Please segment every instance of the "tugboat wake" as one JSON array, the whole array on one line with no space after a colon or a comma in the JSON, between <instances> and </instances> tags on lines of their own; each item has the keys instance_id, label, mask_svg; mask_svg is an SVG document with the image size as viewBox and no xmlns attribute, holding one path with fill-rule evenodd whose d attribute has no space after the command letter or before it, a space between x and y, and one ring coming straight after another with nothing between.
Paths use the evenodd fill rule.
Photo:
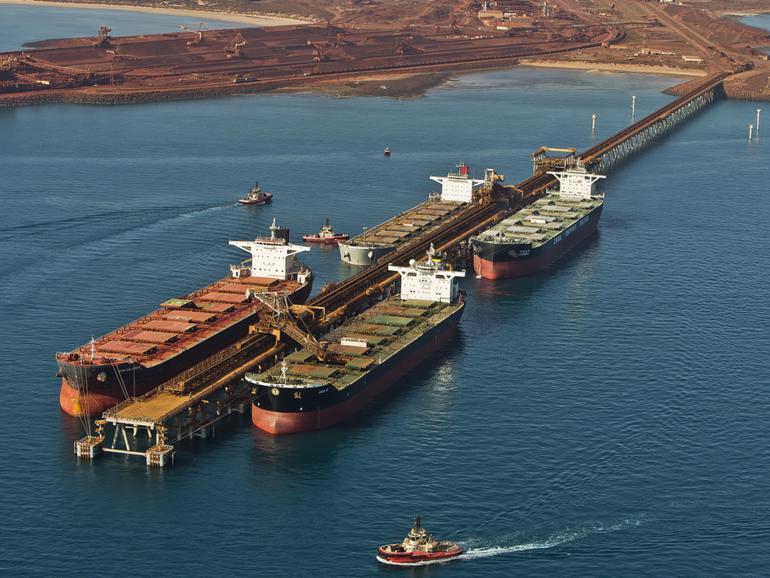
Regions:
<instances>
[{"instance_id":1,"label":"tugboat wake","mask_svg":"<svg viewBox=\"0 0 770 578\"><path fill-rule=\"evenodd\" d=\"M457 558L461 560L470 560L528 551L548 549L581 539L593 534L609 533L639 526L643 522L637 519L629 519L607 526L597 524L573 530L568 530L552 535L544 540L506 546L498 546L474 548L467 548L465 552Z\"/></svg>"}]
</instances>

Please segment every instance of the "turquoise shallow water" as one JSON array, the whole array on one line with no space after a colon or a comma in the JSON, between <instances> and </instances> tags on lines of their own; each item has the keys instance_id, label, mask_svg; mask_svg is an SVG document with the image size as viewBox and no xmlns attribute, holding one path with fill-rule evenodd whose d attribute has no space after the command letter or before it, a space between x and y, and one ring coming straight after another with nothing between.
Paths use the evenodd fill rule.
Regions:
<instances>
[{"instance_id":1,"label":"turquoise shallow water","mask_svg":"<svg viewBox=\"0 0 770 578\"><path fill-rule=\"evenodd\" d=\"M268 576L754 575L766 573L770 533L768 469L768 244L770 156L765 138L747 144L745 130L757 107L752 103L720 102L604 181L607 198L599 235L543 276L505 282L465 279L469 302L458 339L404 381L391 397L340 427L312 435L272 438L236 419L217 429L215 438L183 445L174 468L149 472L141 462L107 458L90 463L73 461L72 441L82 435L80 423L58 411L53 356L224 274L228 264L241 256L226 240L251 237L275 216L298 234L316 230L329 215L337 228L353 233L421 201L433 188L426 176L443 173L462 158L478 172L491 165L515 182L529 174L529 153L540 145L584 147L628 124L632 94L642 115L669 101L660 91L672 78L519 69L466 75L415 100L336 99L311 95L251 96L197 102L123 107L50 106L0 110L0 343L3 468L0 472L0 569L6 575L245 575ZM416 512L435 533L464 543L471 555L450 565L408 571L378 566L373 556L377 543L400 539ZM307 258L322 283L350 274L333 250L314 249ZM272 207L244 208L233 202L256 178L277 195ZM597 136L590 135L590 113L598 112ZM7 28L0 6L0 38Z\"/></svg>"}]
</instances>

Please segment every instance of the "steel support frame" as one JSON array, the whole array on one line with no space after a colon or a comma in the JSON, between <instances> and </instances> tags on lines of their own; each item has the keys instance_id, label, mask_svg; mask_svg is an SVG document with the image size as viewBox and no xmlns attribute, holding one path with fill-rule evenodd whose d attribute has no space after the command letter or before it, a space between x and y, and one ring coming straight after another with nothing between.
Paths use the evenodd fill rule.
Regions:
<instances>
[{"instance_id":1,"label":"steel support frame","mask_svg":"<svg viewBox=\"0 0 770 578\"><path fill-rule=\"evenodd\" d=\"M716 87L693 99L664 117L657 120L619 143L588 163L588 168L593 171L605 174L625 161L631 156L642 150L686 121L693 115L714 102L717 98Z\"/></svg>"}]
</instances>

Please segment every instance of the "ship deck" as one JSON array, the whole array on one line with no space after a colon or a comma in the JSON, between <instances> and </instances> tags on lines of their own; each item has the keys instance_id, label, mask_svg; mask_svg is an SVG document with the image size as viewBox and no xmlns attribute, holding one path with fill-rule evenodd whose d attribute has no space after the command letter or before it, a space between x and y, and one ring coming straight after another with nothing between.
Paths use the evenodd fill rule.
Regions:
<instances>
[{"instance_id":1,"label":"ship deck","mask_svg":"<svg viewBox=\"0 0 770 578\"><path fill-rule=\"evenodd\" d=\"M418 236L427 230L445 221L462 207L464 203L429 200L374 227L342 244L366 247L389 246L397 245L407 240Z\"/></svg>"},{"instance_id":2,"label":"ship deck","mask_svg":"<svg viewBox=\"0 0 770 578\"><path fill-rule=\"evenodd\" d=\"M280 364L260 374L250 374L249 381L256 382L274 383L296 388L313 387L327 384L341 391L379 365L386 364L392 356L423 335L427 330L443 321L463 305L458 303L452 304L418 300L401 300L397 296L376 305L324 336L323 340L329 343L328 350L339 357L339 363L320 362L309 349L301 349L286 356L288 383L281 383L281 368Z\"/></svg>"},{"instance_id":3,"label":"ship deck","mask_svg":"<svg viewBox=\"0 0 770 578\"><path fill-rule=\"evenodd\" d=\"M533 247L543 245L574 224L580 219L603 204L603 196L594 196L589 199L571 199L561 196L557 193L551 193L541 198L475 237L476 240L489 243L508 244L529 244Z\"/></svg>"},{"instance_id":4,"label":"ship deck","mask_svg":"<svg viewBox=\"0 0 770 578\"><path fill-rule=\"evenodd\" d=\"M92 357L90 343L81 346L71 352L57 355L57 360L74 365L89 365L112 364L131 361L149 367L166 361L183 352L192 348L258 311L263 306L259 301L246 296L247 289L259 291L287 291L293 293L302 286L297 281L258 277L227 277L183 297L170 299L160 304L160 308L97 339L94 344L95 353Z\"/></svg>"}]
</instances>

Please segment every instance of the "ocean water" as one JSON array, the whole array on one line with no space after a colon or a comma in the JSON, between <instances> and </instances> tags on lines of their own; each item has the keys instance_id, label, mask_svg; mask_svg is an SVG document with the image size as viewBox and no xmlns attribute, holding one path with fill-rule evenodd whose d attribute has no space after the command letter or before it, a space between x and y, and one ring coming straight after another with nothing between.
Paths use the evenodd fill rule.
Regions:
<instances>
[{"instance_id":1,"label":"ocean water","mask_svg":"<svg viewBox=\"0 0 770 578\"><path fill-rule=\"evenodd\" d=\"M138 12L107 9L78 9L66 7L38 6L23 4L2 4L0 8L0 51L22 50L25 43L54 38L64 38L86 36L97 36L100 25L106 25L112 28L111 36L115 37L139 34L154 34L170 32L179 32L182 25L197 29L197 25L202 22L206 25L206 29L247 27L247 24L232 21L181 15L146 14Z\"/></svg>"},{"instance_id":2,"label":"ocean water","mask_svg":"<svg viewBox=\"0 0 770 578\"><path fill-rule=\"evenodd\" d=\"M770 537L768 423L770 419L768 301L770 151L764 136L748 144L745 127L754 118L755 103L721 101L604 180L606 204L598 235L542 276L509 281L464 280L470 298L457 340L403 380L388 397L340 427L313 434L274 438L253 429L245 415L219 426L214 438L181 444L174 467L148 471L141 461L104 456L93 462L75 461L71 443L84 434L81 423L59 411L53 356L153 309L160 302L219 278L241 254L226 241L253 237L275 217L297 235L317 230L328 215L339 230L355 233L421 201L434 188L428 178L465 159L476 173L493 166L513 183L529 175L529 154L541 145L585 147L629 124L632 94L640 116L669 101L660 91L675 78L517 68L464 75L418 99L339 99L309 94L245 96L196 102L117 107L58 105L0 110L0 349L3 467L0 471L0 572L9 576L91 575L382 576L468 576L765 575ZM436 535L461 542L469 553L451 564L409 570L379 566L374 557L377 544L401 540L416 513ZM321 284L351 274L334 250L314 249L307 257ZM234 202L257 179L276 196L271 207L240 207ZM10 26L0 5L0 38ZM42 32L55 37L59 18ZM590 131L593 112L598 115L596 136Z\"/></svg>"}]
</instances>

